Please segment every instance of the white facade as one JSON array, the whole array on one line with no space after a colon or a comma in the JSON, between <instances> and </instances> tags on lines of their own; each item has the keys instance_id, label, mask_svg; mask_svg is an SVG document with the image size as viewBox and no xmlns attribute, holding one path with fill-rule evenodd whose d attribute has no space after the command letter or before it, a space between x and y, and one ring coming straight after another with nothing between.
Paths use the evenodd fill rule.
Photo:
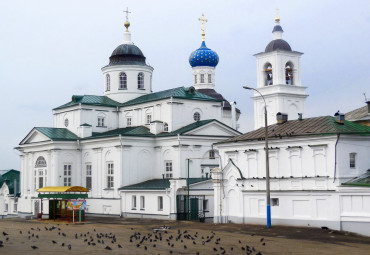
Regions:
<instances>
[{"instance_id":1,"label":"white facade","mask_svg":"<svg viewBox=\"0 0 370 255\"><path fill-rule=\"evenodd\" d=\"M53 110L54 126L49 128L35 128L22 140L18 149L21 154L21 197L19 201L19 212L23 214L37 214L41 209L37 189L46 186L83 186L88 188L87 213L123 215L127 216L134 215L128 198L134 191L119 190L119 188L155 179L169 178L172 184L168 190L162 191L140 190L137 196L145 196L146 207L137 211L142 217L166 217L173 218L176 212L176 196L184 193L188 189L184 185L184 178L191 177L209 180L207 184L192 184L192 187L208 186L201 189L189 189L192 195L206 196L209 203L209 218L213 213L213 193L209 178L211 169L218 166L217 151L213 150L212 144L241 133L231 128L232 120L231 110L224 109L223 101L197 92L194 87L186 88L182 87L152 93L152 67L146 65L145 58L139 48L132 43L130 32L125 31L123 44L119 45L111 55L109 65L102 67L104 96L82 95L75 95L70 102ZM163 196L163 207L161 211L156 210L155 203L158 196ZM209 69L212 73L210 83L214 89L214 67L202 67L200 72ZM43 213L49 213L46 202L43 206ZM237 117L233 116L235 124Z\"/></svg>"},{"instance_id":2,"label":"white facade","mask_svg":"<svg viewBox=\"0 0 370 255\"><path fill-rule=\"evenodd\" d=\"M306 87L302 86L301 79L301 67L300 58L303 53L290 50L290 46L284 41L287 46L276 46L276 49L263 52L255 55L257 59L257 88L264 97L265 98L268 115L268 125L275 124L277 119L275 117L278 112L285 113L293 119L298 119L298 113L305 115L305 102L308 95L305 93ZM254 92L253 101L254 99L254 109L255 113L254 117L255 129L257 129L264 126L264 110L265 104L263 99L258 92ZM274 40L272 43L276 40L282 40L282 35L283 31L277 31L273 30ZM278 21L276 26L277 26L281 29Z\"/></svg>"}]
</instances>

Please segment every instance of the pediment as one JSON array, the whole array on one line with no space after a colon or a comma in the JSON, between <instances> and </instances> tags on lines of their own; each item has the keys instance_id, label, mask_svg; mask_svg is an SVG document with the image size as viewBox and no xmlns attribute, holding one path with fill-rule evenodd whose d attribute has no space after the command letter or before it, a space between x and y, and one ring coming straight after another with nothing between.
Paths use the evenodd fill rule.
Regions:
<instances>
[{"instance_id":1,"label":"pediment","mask_svg":"<svg viewBox=\"0 0 370 255\"><path fill-rule=\"evenodd\" d=\"M234 136L239 135L241 134L237 131L223 124L219 123L215 121L197 128L192 130L185 133L187 135L191 135L210 136Z\"/></svg>"},{"instance_id":2,"label":"pediment","mask_svg":"<svg viewBox=\"0 0 370 255\"><path fill-rule=\"evenodd\" d=\"M51 141L51 139L37 130L35 129L34 129L22 140L21 145L26 144L38 143L40 142Z\"/></svg>"}]
</instances>

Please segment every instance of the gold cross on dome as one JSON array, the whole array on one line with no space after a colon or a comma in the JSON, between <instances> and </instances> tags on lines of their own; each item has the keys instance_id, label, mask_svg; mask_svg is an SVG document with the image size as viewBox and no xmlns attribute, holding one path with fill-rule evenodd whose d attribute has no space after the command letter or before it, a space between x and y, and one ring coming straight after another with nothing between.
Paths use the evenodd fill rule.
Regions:
<instances>
[{"instance_id":1,"label":"gold cross on dome","mask_svg":"<svg viewBox=\"0 0 370 255\"><path fill-rule=\"evenodd\" d=\"M275 21L278 23L280 21L279 14L279 10L280 9L276 8L276 14Z\"/></svg>"},{"instance_id":2,"label":"gold cross on dome","mask_svg":"<svg viewBox=\"0 0 370 255\"><path fill-rule=\"evenodd\" d=\"M127 6L126 11L122 11L126 13L126 21L128 21L128 14L132 12L129 12L128 8Z\"/></svg>"},{"instance_id":3,"label":"gold cross on dome","mask_svg":"<svg viewBox=\"0 0 370 255\"><path fill-rule=\"evenodd\" d=\"M202 41L205 41L205 23L209 21L206 19L205 18L203 13L202 12L202 17L197 19L200 21L201 21L202 25L202 30L201 28L202 32Z\"/></svg>"}]
</instances>

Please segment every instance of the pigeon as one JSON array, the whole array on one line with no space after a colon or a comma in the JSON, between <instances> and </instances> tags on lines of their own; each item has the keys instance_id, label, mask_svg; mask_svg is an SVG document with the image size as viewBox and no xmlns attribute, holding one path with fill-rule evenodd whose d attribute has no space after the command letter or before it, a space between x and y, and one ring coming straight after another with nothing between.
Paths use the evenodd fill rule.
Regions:
<instances>
[{"instance_id":1,"label":"pigeon","mask_svg":"<svg viewBox=\"0 0 370 255\"><path fill-rule=\"evenodd\" d=\"M36 246L31 246L31 248L35 250L36 249L38 249L38 247Z\"/></svg>"},{"instance_id":2,"label":"pigeon","mask_svg":"<svg viewBox=\"0 0 370 255\"><path fill-rule=\"evenodd\" d=\"M71 245L69 243L68 248L70 251L71 249Z\"/></svg>"},{"instance_id":3,"label":"pigeon","mask_svg":"<svg viewBox=\"0 0 370 255\"><path fill-rule=\"evenodd\" d=\"M52 240L52 243L54 244L58 243L54 240Z\"/></svg>"},{"instance_id":4,"label":"pigeon","mask_svg":"<svg viewBox=\"0 0 370 255\"><path fill-rule=\"evenodd\" d=\"M119 244L118 243L118 248L122 248L123 247ZM153 247L155 247L154 245Z\"/></svg>"},{"instance_id":5,"label":"pigeon","mask_svg":"<svg viewBox=\"0 0 370 255\"><path fill-rule=\"evenodd\" d=\"M3 232L3 235L5 236L9 235L5 232Z\"/></svg>"},{"instance_id":6,"label":"pigeon","mask_svg":"<svg viewBox=\"0 0 370 255\"><path fill-rule=\"evenodd\" d=\"M108 246L106 246L105 249L107 250L111 250L113 249Z\"/></svg>"},{"instance_id":7,"label":"pigeon","mask_svg":"<svg viewBox=\"0 0 370 255\"><path fill-rule=\"evenodd\" d=\"M263 242L264 240L264 238L262 238L261 237L260 242Z\"/></svg>"}]
</instances>

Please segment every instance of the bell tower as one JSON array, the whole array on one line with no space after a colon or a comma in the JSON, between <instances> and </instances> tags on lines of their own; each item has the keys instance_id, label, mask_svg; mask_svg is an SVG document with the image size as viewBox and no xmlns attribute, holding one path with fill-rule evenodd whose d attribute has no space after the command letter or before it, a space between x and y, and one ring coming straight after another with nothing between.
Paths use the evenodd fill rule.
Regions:
<instances>
[{"instance_id":1,"label":"bell tower","mask_svg":"<svg viewBox=\"0 0 370 255\"><path fill-rule=\"evenodd\" d=\"M288 114L288 120L298 119L298 113L305 114L305 101L308 96L305 92L306 88L301 83L301 72L300 59L303 53L292 50L288 42L282 39L283 30L280 24L280 19L277 12L275 20L275 25L273 29L273 40L266 46L265 51L254 55L257 57L257 88L264 97L266 101L268 117L268 125L276 124L276 114L279 112ZM253 96L254 104L254 116L255 130L264 126L264 103L262 98L256 91Z\"/></svg>"}]
</instances>

